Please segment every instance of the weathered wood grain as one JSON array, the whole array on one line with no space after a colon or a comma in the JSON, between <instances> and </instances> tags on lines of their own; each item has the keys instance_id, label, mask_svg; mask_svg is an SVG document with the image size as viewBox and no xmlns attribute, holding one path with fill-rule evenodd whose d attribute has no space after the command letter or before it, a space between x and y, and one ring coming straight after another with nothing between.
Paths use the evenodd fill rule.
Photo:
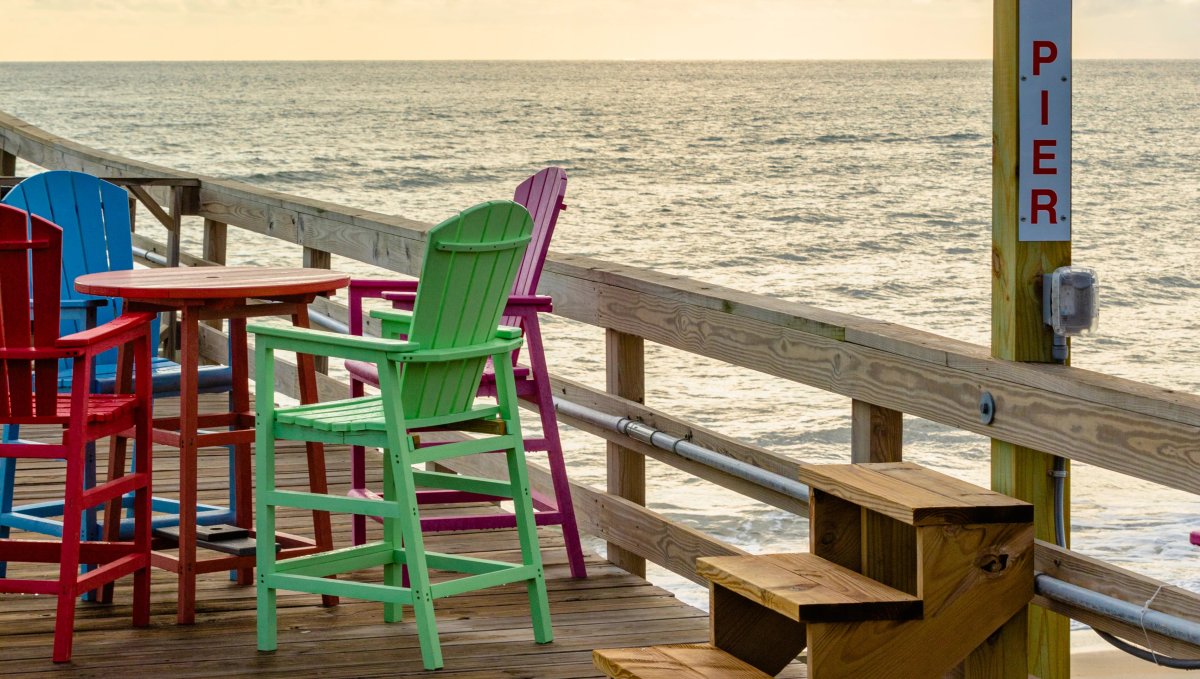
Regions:
<instances>
[{"instance_id":1,"label":"weathered wood grain","mask_svg":"<svg viewBox=\"0 0 1200 679\"><path fill-rule=\"evenodd\" d=\"M645 400L645 375L644 344L642 338L607 329L606 334L606 390L616 396L639 403ZM608 441L606 445L607 489L609 493L639 505L646 505L646 469L644 456L614 441ZM646 567L645 558L630 552L611 542L607 550L609 559L615 564L636 575L645 577Z\"/></svg>"},{"instance_id":2,"label":"weathered wood grain","mask_svg":"<svg viewBox=\"0 0 1200 679\"><path fill-rule=\"evenodd\" d=\"M853 400L851 422L851 461L856 463L873 462L899 462L902 458L903 412L881 407L864 401Z\"/></svg>"},{"instance_id":3,"label":"weathered wood grain","mask_svg":"<svg viewBox=\"0 0 1200 679\"><path fill-rule=\"evenodd\" d=\"M891 588L856 572L809 553L790 553L704 558L697 560L697 573L712 583L798 622L851 621L869 619L913 619L921 616L921 602L914 596Z\"/></svg>"}]
</instances>

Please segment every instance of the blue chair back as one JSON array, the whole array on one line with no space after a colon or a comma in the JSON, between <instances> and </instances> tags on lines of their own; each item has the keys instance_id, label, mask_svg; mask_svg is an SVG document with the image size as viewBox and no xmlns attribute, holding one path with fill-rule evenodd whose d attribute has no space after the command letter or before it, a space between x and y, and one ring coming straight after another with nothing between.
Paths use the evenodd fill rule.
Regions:
<instances>
[{"instance_id":1,"label":"blue chair back","mask_svg":"<svg viewBox=\"0 0 1200 679\"><path fill-rule=\"evenodd\" d=\"M61 293L62 300L76 300L94 297L75 291L74 282L79 275L133 268L131 226L129 198L125 189L91 175L72 171L49 171L33 176L19 183L0 201L51 221L63 230ZM97 324L103 324L121 314L121 300L115 299L97 310ZM65 315L60 324L60 334L65 335L84 330L84 320L78 315ZM98 357L97 364L115 364L117 356L115 349ZM159 328L157 319L152 328L152 337L158 337Z\"/></svg>"}]
</instances>

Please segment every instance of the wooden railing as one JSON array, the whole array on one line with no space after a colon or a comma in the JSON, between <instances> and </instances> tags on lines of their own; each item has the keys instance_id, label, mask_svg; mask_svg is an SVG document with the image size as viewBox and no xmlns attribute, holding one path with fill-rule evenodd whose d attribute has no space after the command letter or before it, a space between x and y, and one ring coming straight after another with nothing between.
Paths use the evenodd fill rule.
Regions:
<instances>
[{"instance_id":1,"label":"wooden railing","mask_svg":"<svg viewBox=\"0 0 1200 679\"><path fill-rule=\"evenodd\" d=\"M902 413L1061 456L1190 493L1200 493L1200 397L1066 366L1009 362L991 358L987 348L895 325L605 261L554 252L548 261L540 292L554 296L556 314L607 330L607 391L601 391L564 379L554 379L555 395L605 413L632 418L735 459L793 479L803 463L644 406L643 343L650 341L852 398L851 458L855 461L901 460ZM188 213L204 219L202 253L178 255L183 265L218 265L225 261L229 225L303 246L303 263L326 268L334 254L406 274L417 274L429 224L293 196L217 178L190 175L83 147L0 112L0 171L12 173L15 157L49 169L74 169L102 176L197 179L198 201ZM608 488L601 490L574 484L573 495L581 528L610 542L610 558L634 573L648 560L695 581L695 557L741 553L740 549L645 509L645 456L791 512L806 513L806 504L788 495L573 418L561 416L562 421L608 440ZM1037 569L1062 580L1140 604L1153 596L1156 610L1197 620L1200 595L1040 542L1037 547ZM1118 635L1144 642L1144 631L1040 596L1036 603ZM1149 633L1157 651L1195 657L1200 647ZM504 475L496 460L471 458L450 465L464 472ZM213 360L225 360L225 343L218 329L207 329L201 350ZM312 309L346 323L346 307L330 300L318 300ZM138 234L134 245L165 256L172 249ZM994 400L996 416L987 424L978 415L984 393ZM332 395L344 396L345 388L326 376L321 386ZM536 467L530 471L534 484L549 487L549 475ZM145 189L166 205L169 197L160 186Z\"/></svg>"}]
</instances>

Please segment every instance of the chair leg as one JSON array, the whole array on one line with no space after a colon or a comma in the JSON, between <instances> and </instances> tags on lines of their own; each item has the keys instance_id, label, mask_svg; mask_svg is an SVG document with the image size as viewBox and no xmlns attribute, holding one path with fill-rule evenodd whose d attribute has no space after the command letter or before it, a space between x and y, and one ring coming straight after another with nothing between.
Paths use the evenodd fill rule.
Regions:
<instances>
[{"instance_id":1,"label":"chair leg","mask_svg":"<svg viewBox=\"0 0 1200 679\"><path fill-rule=\"evenodd\" d=\"M408 436L392 437L393 448L388 451L388 465L391 469L391 482L385 486L386 499L400 503L401 509L401 519L385 519L385 531L392 540L401 538L406 559L410 591L424 667L428 670L441 669L443 662L421 529L412 468L403 461L411 457L400 452L394 444L400 439L407 443ZM390 573L385 573L385 578L391 575L389 585L395 586L398 568L393 563ZM389 524L395 524L390 531Z\"/></svg>"},{"instance_id":2,"label":"chair leg","mask_svg":"<svg viewBox=\"0 0 1200 679\"><path fill-rule=\"evenodd\" d=\"M143 475L144 484L134 492L134 543L139 553L145 555L145 565L134 573L133 609L132 614L134 627L149 626L151 565L152 523L152 405L148 397L139 409L135 431L135 446L142 452L136 455L134 473ZM149 393L149 378L146 377L146 392Z\"/></svg>"},{"instance_id":3,"label":"chair leg","mask_svg":"<svg viewBox=\"0 0 1200 679\"><path fill-rule=\"evenodd\" d=\"M11 514L15 487L15 460L11 458L0 458L0 516ZM7 539L10 535L10 527L6 525L0 525L0 539ZM7 562L0 560L0 579L6 577ZM5 441L9 440L7 435L8 427L5 427Z\"/></svg>"},{"instance_id":4,"label":"chair leg","mask_svg":"<svg viewBox=\"0 0 1200 679\"><path fill-rule=\"evenodd\" d=\"M73 451L69 446L64 501L63 532L61 540L60 563L55 630L52 659L55 663L69 662L72 651L76 588L79 576L80 556L80 541L82 526L82 508L84 446L77 439L73 442L80 445Z\"/></svg>"},{"instance_id":5,"label":"chair leg","mask_svg":"<svg viewBox=\"0 0 1200 679\"><path fill-rule=\"evenodd\" d=\"M366 485L365 456L365 446L351 446L351 488L356 489L365 489ZM366 543L366 516L355 514L352 518L352 544L356 546ZM358 380L351 378L351 398L364 396L364 384Z\"/></svg>"},{"instance_id":6,"label":"chair leg","mask_svg":"<svg viewBox=\"0 0 1200 679\"><path fill-rule=\"evenodd\" d=\"M252 503L251 449L249 445L242 443L230 447L230 507L234 508L236 526L244 528L253 528ZM246 319L229 319L229 352L232 377L229 398L231 412L238 413L250 411L248 363L246 328ZM241 585L250 585L253 580L253 569L243 568L229 574Z\"/></svg>"},{"instance_id":7,"label":"chair leg","mask_svg":"<svg viewBox=\"0 0 1200 679\"><path fill-rule=\"evenodd\" d=\"M306 449L310 492L317 494L328 494L328 487L326 467L323 444L310 441L305 443ZM297 353L296 359L300 397L302 403L317 403L319 399L317 388L314 358L311 354ZM329 551L333 549L332 527L330 513L326 511L312 511L315 542L322 551ZM299 304L292 316L293 326L305 328L309 327L308 309L306 305ZM339 602L338 596L322 595L322 606L336 606Z\"/></svg>"},{"instance_id":8,"label":"chair leg","mask_svg":"<svg viewBox=\"0 0 1200 679\"><path fill-rule=\"evenodd\" d=\"M559 515L572 578L587 578L585 559L581 544L557 421L551 392L548 372L545 360L537 313L531 313L525 320L528 354L543 433L547 448L547 462L550 470L556 505Z\"/></svg>"},{"instance_id":9,"label":"chair leg","mask_svg":"<svg viewBox=\"0 0 1200 679\"><path fill-rule=\"evenodd\" d=\"M547 458L555 499L555 504L560 516L561 527L572 578L587 578L585 560L574 510L569 480L566 469L564 455L548 387L546 389L545 399L541 398L543 387L539 384L539 406L544 438L546 442Z\"/></svg>"},{"instance_id":10,"label":"chair leg","mask_svg":"<svg viewBox=\"0 0 1200 679\"><path fill-rule=\"evenodd\" d=\"M256 513L257 629L257 647L259 651L275 651L277 646L276 589L269 586L268 580L275 573L276 557L274 541L276 530L276 509L269 496L275 491L275 452L273 406L268 400L273 396L263 396L271 393L269 389L262 389L258 396L258 416L255 449L257 484ZM273 380L273 370L260 368L260 377L264 371ZM259 351L258 359L262 361L267 352Z\"/></svg>"},{"instance_id":11,"label":"chair leg","mask_svg":"<svg viewBox=\"0 0 1200 679\"><path fill-rule=\"evenodd\" d=\"M517 529L522 555L522 564L536 566L536 576L527 582L527 588L535 641L540 644L549 643L553 638L545 579L533 510L525 457L522 449L519 445L505 451L513 497L514 511L517 521Z\"/></svg>"},{"instance_id":12,"label":"chair leg","mask_svg":"<svg viewBox=\"0 0 1200 679\"><path fill-rule=\"evenodd\" d=\"M120 540L121 525L123 514L123 503L122 498L115 498L106 505L104 516L103 534L105 540L115 542ZM114 436L110 438L109 453L108 478L113 480L123 475L126 465L126 456L128 445L128 439L122 436ZM102 603L112 603L114 583L110 582L101 587L96 600Z\"/></svg>"}]
</instances>

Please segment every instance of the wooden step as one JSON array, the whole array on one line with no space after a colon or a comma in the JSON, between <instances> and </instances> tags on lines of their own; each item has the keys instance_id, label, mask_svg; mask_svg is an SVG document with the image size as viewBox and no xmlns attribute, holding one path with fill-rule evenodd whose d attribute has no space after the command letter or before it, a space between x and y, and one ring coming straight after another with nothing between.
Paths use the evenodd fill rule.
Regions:
<instances>
[{"instance_id":1,"label":"wooden step","mask_svg":"<svg viewBox=\"0 0 1200 679\"><path fill-rule=\"evenodd\" d=\"M947 524L1028 523L1033 521L1033 507L1029 504L911 463L874 463L837 465L802 465L798 479L811 487L914 526Z\"/></svg>"},{"instance_id":2,"label":"wooden step","mask_svg":"<svg viewBox=\"0 0 1200 679\"><path fill-rule=\"evenodd\" d=\"M921 599L877 582L865 576L809 553L766 555L711 557L697 559L697 573L711 582L751 600L792 620L805 623L920 619L924 613Z\"/></svg>"},{"instance_id":3,"label":"wooden step","mask_svg":"<svg viewBox=\"0 0 1200 679\"><path fill-rule=\"evenodd\" d=\"M596 668L602 671L609 677L623 679L770 679L769 675L709 644L684 644L630 648L602 649L593 651L593 662Z\"/></svg>"}]
</instances>

